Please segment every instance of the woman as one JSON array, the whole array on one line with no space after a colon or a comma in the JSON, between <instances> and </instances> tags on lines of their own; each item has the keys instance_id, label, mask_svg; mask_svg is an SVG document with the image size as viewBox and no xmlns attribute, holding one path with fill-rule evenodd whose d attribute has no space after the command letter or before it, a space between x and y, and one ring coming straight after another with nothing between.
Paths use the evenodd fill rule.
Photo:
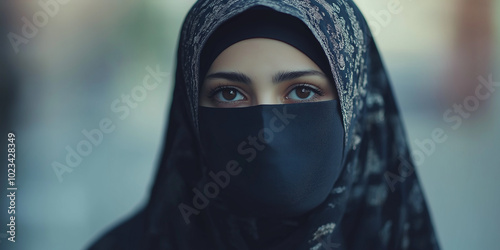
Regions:
<instances>
[{"instance_id":1,"label":"woman","mask_svg":"<svg viewBox=\"0 0 500 250\"><path fill-rule=\"evenodd\" d=\"M209 0L197 2L188 15L183 26L178 51L176 81L164 152L148 204L136 215L101 238L90 249L427 249L439 249L421 189L411 161L402 125L387 77L368 27L360 12L351 1L339 0L293 1Z\"/></svg>"}]
</instances>

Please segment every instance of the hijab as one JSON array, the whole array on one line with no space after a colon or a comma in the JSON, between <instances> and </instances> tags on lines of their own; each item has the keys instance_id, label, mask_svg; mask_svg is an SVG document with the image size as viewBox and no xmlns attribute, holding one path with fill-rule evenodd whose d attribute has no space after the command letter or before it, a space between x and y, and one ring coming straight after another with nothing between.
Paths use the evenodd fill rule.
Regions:
<instances>
[{"instance_id":1,"label":"hijab","mask_svg":"<svg viewBox=\"0 0 500 250\"><path fill-rule=\"evenodd\" d=\"M289 0L199 0L191 9L184 22L179 43L174 91L162 157L148 203L141 211L109 232L93 245L91 249L125 248L136 249L376 249L439 249L428 210L415 168L410 156L404 129L386 72L367 24L358 8L350 0L311 0L307 1ZM338 100L319 103L281 105L302 114L315 110L311 115L326 117L318 131L331 132L316 151L296 143L271 142L284 147L299 147L306 152L304 157L323 151L334 154L339 163L323 163L325 173L328 178L320 188L313 186L304 197L315 194L319 188L322 195L304 209L285 215L256 208L241 214L229 203L226 194L214 195L208 204L201 204L204 189L210 180L222 187L225 180L220 171L225 170L230 176L240 170L233 164L224 164L225 168L215 171L207 157L221 151L206 143L216 141L209 133L216 131L207 117L223 117L228 115L215 112L235 112L231 115L261 116L260 125L272 118L273 108L280 109L279 105L267 107L251 107L247 110L205 110L198 103L201 80L210 64L223 49L241 39L237 33L222 44L214 43L232 25L239 27L259 27L246 23L229 22L257 9L275 12L277 17L285 15L295 21L289 23L300 33L305 26L315 41L310 47L311 39L305 39L306 43L280 35L268 35L292 45L311 58L332 80L337 90ZM294 120L289 128L297 133L309 124ZM275 188L268 186L258 192L264 195ZM240 136L236 130L225 129L234 135L227 138ZM321 48L324 56L317 56L317 45ZM196 203L207 206L191 207L182 206ZM327 144L334 137L340 144ZM221 141L218 146L224 148L227 142ZM259 173L250 176L258 179ZM190 217L186 221L186 210Z\"/></svg>"}]
</instances>

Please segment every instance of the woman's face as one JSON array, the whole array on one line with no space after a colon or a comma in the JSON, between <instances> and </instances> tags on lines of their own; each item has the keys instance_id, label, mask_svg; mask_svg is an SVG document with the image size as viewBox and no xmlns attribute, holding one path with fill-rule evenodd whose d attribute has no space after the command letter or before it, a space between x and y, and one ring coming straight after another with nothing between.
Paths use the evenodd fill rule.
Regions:
<instances>
[{"instance_id":1,"label":"woman's face","mask_svg":"<svg viewBox=\"0 0 500 250\"><path fill-rule=\"evenodd\" d=\"M276 40L263 38L255 38L238 42L229 47L220 54L211 65L204 80L200 94L200 105L207 107L218 107L222 108L243 107L265 104L281 104L325 101L334 99L336 95L333 85L319 67L308 57L300 51L290 45Z\"/></svg>"}]
</instances>

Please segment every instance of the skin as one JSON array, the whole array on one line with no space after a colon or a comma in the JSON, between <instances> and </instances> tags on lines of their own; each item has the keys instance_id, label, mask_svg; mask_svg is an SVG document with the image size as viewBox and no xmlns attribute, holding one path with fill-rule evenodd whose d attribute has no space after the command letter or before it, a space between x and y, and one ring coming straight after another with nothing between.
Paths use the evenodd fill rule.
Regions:
<instances>
[{"instance_id":1,"label":"skin","mask_svg":"<svg viewBox=\"0 0 500 250\"><path fill-rule=\"evenodd\" d=\"M229 108L268 104L282 104L308 102L316 102L336 99L336 92L333 84L319 67L308 57L300 51L290 45L276 40L264 38L253 38L236 43L224 50L214 61L208 71L203 83L200 95L200 105L206 107Z\"/></svg>"}]
</instances>

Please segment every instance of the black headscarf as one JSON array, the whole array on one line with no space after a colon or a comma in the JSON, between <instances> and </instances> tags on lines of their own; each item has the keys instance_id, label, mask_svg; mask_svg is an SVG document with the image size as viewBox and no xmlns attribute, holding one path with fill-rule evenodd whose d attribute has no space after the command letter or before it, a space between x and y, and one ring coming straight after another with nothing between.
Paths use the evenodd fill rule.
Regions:
<instances>
[{"instance_id":1,"label":"black headscarf","mask_svg":"<svg viewBox=\"0 0 500 250\"><path fill-rule=\"evenodd\" d=\"M319 66L320 69L332 79L331 72L328 60L322 48L314 36L305 24L298 19L292 16L272 10L272 9L259 6L260 7L254 7L228 20L219 27L211 34L202 51L200 58L200 81L201 83L212 62L216 59L219 54L232 45L240 41L253 38L267 38L277 40L288 44L294 47L306 55Z\"/></svg>"},{"instance_id":2,"label":"black headscarf","mask_svg":"<svg viewBox=\"0 0 500 250\"><path fill-rule=\"evenodd\" d=\"M285 249L439 249L424 197L409 152L404 130L386 72L366 22L353 2L348 0L275 0L200 0L193 7L187 16L183 26L179 45L174 93L162 158L147 206L134 216L111 231L94 244L90 249L266 249L270 248ZM344 136L342 169L325 201L309 214L286 220L270 220L262 221L250 218L241 219L233 216L225 216L223 208L211 206L194 217L188 225L179 212L179 204L191 201L194 189L206 178L207 170L203 164L198 123L199 106L198 99L201 71L206 70L200 61L202 50L216 30L233 17L255 7L266 7L280 13L292 16L306 25L320 45L328 61L329 67L326 73L332 76L339 98Z\"/></svg>"}]
</instances>

